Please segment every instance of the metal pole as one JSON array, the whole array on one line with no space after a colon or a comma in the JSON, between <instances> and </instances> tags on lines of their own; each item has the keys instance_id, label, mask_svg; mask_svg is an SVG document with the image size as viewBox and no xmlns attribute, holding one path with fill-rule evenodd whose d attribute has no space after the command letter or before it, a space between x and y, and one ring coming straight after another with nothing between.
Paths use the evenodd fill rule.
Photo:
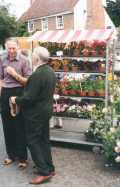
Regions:
<instances>
[{"instance_id":1,"label":"metal pole","mask_svg":"<svg viewBox=\"0 0 120 187\"><path fill-rule=\"evenodd\" d=\"M108 82L109 68L109 43L108 41L106 48L106 71L105 84L105 108L108 109L108 97L109 97L108 93L109 85L108 87Z\"/></svg>"}]
</instances>

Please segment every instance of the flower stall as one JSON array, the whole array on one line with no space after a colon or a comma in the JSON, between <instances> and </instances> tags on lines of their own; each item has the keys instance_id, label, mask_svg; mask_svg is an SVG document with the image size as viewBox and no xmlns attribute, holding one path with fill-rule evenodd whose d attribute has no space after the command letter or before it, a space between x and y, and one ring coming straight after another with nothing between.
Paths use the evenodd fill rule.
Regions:
<instances>
[{"instance_id":1,"label":"flower stall","mask_svg":"<svg viewBox=\"0 0 120 187\"><path fill-rule=\"evenodd\" d=\"M60 117L68 119L78 119L79 126L82 124L81 119L89 120L98 119L100 120L107 117L108 110L109 92L109 79L108 81L109 74L112 70L112 62L109 49L109 44L112 37L112 31L108 29L109 30L68 30L48 31L44 32L38 31L29 39L32 41L38 41L40 45L46 47L50 52L51 56L49 62L50 66L55 70L56 76L58 81L56 86L55 93L57 96L55 100L53 110L56 117ZM64 130L63 130L56 134L53 133L54 139L62 141L93 145L99 145L95 142L86 141L85 136L83 140L78 137L78 133L74 134L74 140L71 135L68 136L64 135ZM107 112L104 112L103 108L107 109ZM76 126L73 127L76 128Z\"/></svg>"}]
</instances>

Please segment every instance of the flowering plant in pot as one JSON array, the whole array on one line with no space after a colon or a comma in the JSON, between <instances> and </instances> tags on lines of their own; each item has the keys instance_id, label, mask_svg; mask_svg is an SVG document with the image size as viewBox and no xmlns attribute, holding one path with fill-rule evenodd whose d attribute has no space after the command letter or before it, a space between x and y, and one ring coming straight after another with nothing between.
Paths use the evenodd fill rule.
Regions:
<instances>
[{"instance_id":1,"label":"flowering plant in pot","mask_svg":"<svg viewBox=\"0 0 120 187\"><path fill-rule=\"evenodd\" d=\"M99 62L99 72L104 73L106 68L105 62Z\"/></svg>"},{"instance_id":2,"label":"flowering plant in pot","mask_svg":"<svg viewBox=\"0 0 120 187\"><path fill-rule=\"evenodd\" d=\"M105 133L110 129L111 125L110 123L105 121L106 120L100 119L102 120L96 120L92 121L89 127L85 133L85 135L87 139L88 140L89 140L101 143L102 141L103 143L103 134Z\"/></svg>"},{"instance_id":3,"label":"flowering plant in pot","mask_svg":"<svg viewBox=\"0 0 120 187\"><path fill-rule=\"evenodd\" d=\"M77 60L72 60L71 65L71 70L74 72L78 72L78 71L80 68Z\"/></svg>"},{"instance_id":4,"label":"flowering plant in pot","mask_svg":"<svg viewBox=\"0 0 120 187\"><path fill-rule=\"evenodd\" d=\"M104 103L99 101L97 101L95 106L94 104L91 111L91 120L92 120L89 127L85 133L87 140L95 141L99 142L102 141L102 133L108 131L111 126L111 121L109 120L105 120L106 113L108 112L108 109L104 108Z\"/></svg>"},{"instance_id":5,"label":"flowering plant in pot","mask_svg":"<svg viewBox=\"0 0 120 187\"><path fill-rule=\"evenodd\" d=\"M103 146L105 158L107 159L107 163L109 166L109 164L111 165L112 164L116 166L120 166L120 127L111 127L108 132L103 133L102 137L103 139Z\"/></svg>"},{"instance_id":6,"label":"flowering plant in pot","mask_svg":"<svg viewBox=\"0 0 120 187\"><path fill-rule=\"evenodd\" d=\"M96 95L100 97L105 97L105 82L103 78L101 77L103 76L98 76L95 82L95 85Z\"/></svg>"},{"instance_id":7,"label":"flowering plant in pot","mask_svg":"<svg viewBox=\"0 0 120 187\"><path fill-rule=\"evenodd\" d=\"M71 61L67 59L63 59L62 62L62 69L65 73L66 72L70 71L71 67Z\"/></svg>"},{"instance_id":8,"label":"flowering plant in pot","mask_svg":"<svg viewBox=\"0 0 120 187\"><path fill-rule=\"evenodd\" d=\"M95 81L93 80L87 79L89 80L86 80L85 84L86 82L86 87L87 95L93 97L91 96L95 96L96 95L95 90Z\"/></svg>"},{"instance_id":9,"label":"flowering plant in pot","mask_svg":"<svg viewBox=\"0 0 120 187\"><path fill-rule=\"evenodd\" d=\"M105 56L106 46L106 42L102 41L97 41L97 40L93 42L92 45L92 49L96 51L97 52L97 56L101 56L104 57Z\"/></svg>"}]
</instances>

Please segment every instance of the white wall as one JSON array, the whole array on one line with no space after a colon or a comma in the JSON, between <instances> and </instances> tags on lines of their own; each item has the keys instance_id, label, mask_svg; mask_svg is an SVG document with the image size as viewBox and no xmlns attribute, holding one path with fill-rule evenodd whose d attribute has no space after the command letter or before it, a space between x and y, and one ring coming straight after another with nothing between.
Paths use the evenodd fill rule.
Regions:
<instances>
[{"instance_id":1,"label":"white wall","mask_svg":"<svg viewBox=\"0 0 120 187\"><path fill-rule=\"evenodd\" d=\"M103 0L103 6L107 7L106 6L106 0Z\"/></svg>"},{"instance_id":2,"label":"white wall","mask_svg":"<svg viewBox=\"0 0 120 187\"><path fill-rule=\"evenodd\" d=\"M105 29L109 28L110 26L111 28L111 29L115 31L116 29L114 24L109 16L106 11L107 10L104 10L105 18Z\"/></svg>"},{"instance_id":3,"label":"white wall","mask_svg":"<svg viewBox=\"0 0 120 187\"><path fill-rule=\"evenodd\" d=\"M77 4L75 5L74 10L74 29L78 30L83 29L85 29L87 17L87 11L86 13L87 9L87 0L79 0Z\"/></svg>"}]
</instances>

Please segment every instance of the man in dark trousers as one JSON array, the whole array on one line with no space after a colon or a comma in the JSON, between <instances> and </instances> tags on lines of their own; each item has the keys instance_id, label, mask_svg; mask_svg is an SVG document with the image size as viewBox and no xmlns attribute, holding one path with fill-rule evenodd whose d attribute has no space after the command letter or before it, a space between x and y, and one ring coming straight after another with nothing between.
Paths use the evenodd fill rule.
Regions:
<instances>
[{"instance_id":1,"label":"man in dark trousers","mask_svg":"<svg viewBox=\"0 0 120 187\"><path fill-rule=\"evenodd\" d=\"M35 164L38 169L38 176L33 179L30 183L33 184L39 184L51 178L55 173L55 169L52 160L50 145L49 136L49 119L51 118L53 109L53 96L55 88L56 81L56 77L54 72L52 68L46 63L48 63L49 53L47 49L42 47L38 47L34 49L32 61L33 63L34 69L36 69L33 74L29 77L27 84L25 88L23 96L19 97L12 97L11 100L14 105L15 103L23 108L24 115L26 126L27 141L31 154L32 158L35 163Z\"/></svg>"},{"instance_id":2,"label":"man in dark trousers","mask_svg":"<svg viewBox=\"0 0 120 187\"><path fill-rule=\"evenodd\" d=\"M24 124L22 112L20 112L17 116L13 117L10 112L9 102L9 98L14 95L14 96L18 96L22 95L23 90L28 78L31 74L31 69L29 65L29 59L24 56L20 53L19 53L17 41L15 38L10 38L6 40L5 44L6 50L6 54L0 57L0 82L2 83L3 80L1 95L1 114L3 126L4 135L5 139L6 151L8 156L9 157L4 160L4 164L7 165L11 164L17 158L19 161L19 167L26 167L27 165L27 161L26 163L27 157L27 153L25 135Z\"/></svg>"}]
</instances>

